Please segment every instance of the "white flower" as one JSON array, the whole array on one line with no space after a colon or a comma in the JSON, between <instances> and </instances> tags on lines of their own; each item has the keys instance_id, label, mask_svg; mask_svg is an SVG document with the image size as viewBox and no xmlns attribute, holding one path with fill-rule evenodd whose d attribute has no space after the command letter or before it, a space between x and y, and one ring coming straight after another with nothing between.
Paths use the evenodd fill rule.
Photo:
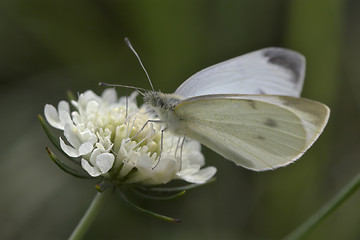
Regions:
<instances>
[{"instance_id":1,"label":"white flower","mask_svg":"<svg viewBox=\"0 0 360 240\"><path fill-rule=\"evenodd\" d=\"M70 113L70 105L65 101L61 101L58 105L58 109L51 105L45 105L45 116L50 125L63 131L67 143L60 136L60 145L63 151L70 157L81 157L81 165L91 176L96 177L101 175L119 184L128 183L139 183L150 185L166 183L174 179L181 179L191 183L203 184L215 175L216 167L201 168L205 163L200 144L193 140L187 138L181 148L182 137L174 135L169 131L164 131L161 156L159 161L159 156L161 149L161 130L164 126L158 123L144 124L155 117L144 107L138 108L136 101L136 91L127 99L123 97L118 99L115 89L106 89L100 97L91 91L87 91L79 96L78 101L72 101L72 105L76 110ZM180 151L182 155L180 160Z\"/></svg>"}]
</instances>

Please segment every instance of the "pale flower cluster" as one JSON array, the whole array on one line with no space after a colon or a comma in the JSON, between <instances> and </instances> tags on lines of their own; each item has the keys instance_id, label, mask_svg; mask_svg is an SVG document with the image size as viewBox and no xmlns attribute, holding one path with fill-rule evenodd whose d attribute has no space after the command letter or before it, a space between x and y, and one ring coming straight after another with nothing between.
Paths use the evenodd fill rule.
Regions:
<instances>
[{"instance_id":1,"label":"pale flower cluster","mask_svg":"<svg viewBox=\"0 0 360 240\"><path fill-rule=\"evenodd\" d=\"M150 123L143 127L147 120L155 118L145 107L139 108L136 103L136 92L126 99L125 97L118 98L115 89L106 89L100 97L89 90L79 96L78 101L71 101L72 106L75 110L71 112L69 103L65 101L60 102L57 109L48 103L45 107L45 116L50 125L63 131L65 139L60 136L60 144L63 151L69 156L75 158L81 158L81 165L91 176L96 177L101 175L118 184L135 183L150 185L166 183L174 179L181 179L191 183L203 184L215 175L216 167L201 168L205 163L200 144L188 138L181 147L182 137L174 135L168 131L164 131L163 140L163 148L160 160L158 162L161 146L161 129L165 127L159 123Z\"/></svg>"}]
</instances>

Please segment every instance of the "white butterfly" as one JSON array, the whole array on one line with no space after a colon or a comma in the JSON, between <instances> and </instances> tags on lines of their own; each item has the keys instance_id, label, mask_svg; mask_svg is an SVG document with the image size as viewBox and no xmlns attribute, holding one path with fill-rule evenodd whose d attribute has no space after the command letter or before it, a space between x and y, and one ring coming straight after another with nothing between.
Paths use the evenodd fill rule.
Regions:
<instances>
[{"instance_id":1,"label":"white butterfly","mask_svg":"<svg viewBox=\"0 0 360 240\"><path fill-rule=\"evenodd\" d=\"M186 135L198 141L236 164L255 171L262 171L284 166L296 160L306 152L321 134L328 120L330 111L328 107L321 103L303 98L299 98L303 85L305 69L305 58L300 54L291 50L280 48L265 48L226 61L207 68L193 75L177 88L174 94L165 94L153 91L146 91L144 100L154 110L170 131L180 135Z\"/></svg>"},{"instance_id":2,"label":"white butterfly","mask_svg":"<svg viewBox=\"0 0 360 240\"><path fill-rule=\"evenodd\" d=\"M311 146L321 134L327 123L330 113L329 107L321 103L300 97L305 75L305 59L303 55L288 49L271 47L258 50L223 62L207 68L193 75L177 88L174 94L166 94L154 91L144 91L144 100L156 113L169 130L176 134L193 138L236 164L255 171L263 171L287 165L301 157ZM148 77L152 88L150 79L138 55L126 37L125 42L135 54ZM130 86L106 84L102 83L100 85L129 87Z\"/></svg>"}]
</instances>

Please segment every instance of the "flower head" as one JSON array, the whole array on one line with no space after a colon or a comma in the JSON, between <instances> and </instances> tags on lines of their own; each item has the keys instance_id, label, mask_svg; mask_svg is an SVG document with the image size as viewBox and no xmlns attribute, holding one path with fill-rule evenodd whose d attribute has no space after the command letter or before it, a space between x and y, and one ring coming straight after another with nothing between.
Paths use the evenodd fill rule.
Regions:
<instances>
[{"instance_id":1,"label":"flower head","mask_svg":"<svg viewBox=\"0 0 360 240\"><path fill-rule=\"evenodd\" d=\"M182 145L183 137L175 135L168 131L164 131L162 138L160 130L164 127L159 123L152 123L147 121L157 119L145 106L139 108L136 103L136 91L128 98L124 97L118 98L115 89L106 89L100 97L89 90L79 96L78 100L70 102L75 110L71 112L69 103L65 101L60 102L57 109L51 105L47 104L44 111L46 119L52 127L62 130L65 138L60 137L60 147L70 158L81 158L81 165L91 177L101 176L117 184L125 184L138 183L146 185L164 184L174 179L181 179L191 183L201 184L207 182L216 172L216 167L201 168L205 163L204 158L200 151L200 143L187 138Z\"/></svg>"}]
</instances>

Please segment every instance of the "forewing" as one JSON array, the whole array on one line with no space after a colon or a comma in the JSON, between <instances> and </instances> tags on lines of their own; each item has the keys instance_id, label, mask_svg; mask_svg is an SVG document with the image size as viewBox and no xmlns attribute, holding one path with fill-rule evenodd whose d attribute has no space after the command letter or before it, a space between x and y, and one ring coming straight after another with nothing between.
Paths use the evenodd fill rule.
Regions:
<instances>
[{"instance_id":1,"label":"forewing","mask_svg":"<svg viewBox=\"0 0 360 240\"><path fill-rule=\"evenodd\" d=\"M294 51L282 48L278 48L273 47L259 50L225 61L207 68L195 74L189 78L182 84L178 88L174 93L185 98L211 94L258 94L281 95L299 97L302 89L305 71L305 60L304 56Z\"/></svg>"},{"instance_id":2,"label":"forewing","mask_svg":"<svg viewBox=\"0 0 360 240\"><path fill-rule=\"evenodd\" d=\"M260 96L212 95L187 99L179 103L175 109L175 113L181 120L181 130L189 136L199 141L228 159L246 168L258 171L271 169L286 165L298 159L312 144L323 131L329 116L329 109L324 105L314 101L299 98L261 95Z\"/></svg>"}]
</instances>

